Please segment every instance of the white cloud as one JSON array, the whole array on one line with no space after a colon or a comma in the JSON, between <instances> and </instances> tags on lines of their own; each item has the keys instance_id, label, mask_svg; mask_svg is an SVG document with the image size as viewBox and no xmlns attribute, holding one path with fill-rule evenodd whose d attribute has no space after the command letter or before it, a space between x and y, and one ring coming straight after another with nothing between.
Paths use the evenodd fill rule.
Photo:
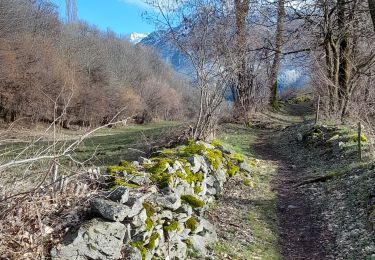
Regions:
<instances>
[{"instance_id":1,"label":"white cloud","mask_svg":"<svg viewBox=\"0 0 375 260\"><path fill-rule=\"evenodd\" d=\"M140 7L147 9L152 8L152 7L145 2L146 1L140 0L118 0L121 2L132 5Z\"/></svg>"}]
</instances>

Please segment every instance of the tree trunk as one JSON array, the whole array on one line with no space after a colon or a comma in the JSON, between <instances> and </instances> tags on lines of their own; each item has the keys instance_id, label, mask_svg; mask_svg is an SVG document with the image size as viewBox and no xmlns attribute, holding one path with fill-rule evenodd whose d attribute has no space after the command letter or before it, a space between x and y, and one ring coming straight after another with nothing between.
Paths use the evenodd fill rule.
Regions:
<instances>
[{"instance_id":1,"label":"tree trunk","mask_svg":"<svg viewBox=\"0 0 375 260\"><path fill-rule=\"evenodd\" d=\"M338 0L337 4L338 10L338 24L340 32L340 39L339 48L340 54L339 58L340 60L338 80L339 88L338 94L339 96L339 104L341 120L343 120L346 114L349 100L349 86L351 74L351 62L350 58L351 52L351 40L348 31L347 27L351 27L345 23L348 23L345 12L346 4L346 0Z\"/></svg>"},{"instance_id":2,"label":"tree trunk","mask_svg":"<svg viewBox=\"0 0 375 260\"><path fill-rule=\"evenodd\" d=\"M235 108L237 112L240 112L240 116L247 112L249 104L248 91L249 85L248 87L247 72L247 58L246 53L247 45L246 34L247 30L246 21L248 15L249 9L249 0L235 0L236 24L236 51L239 59L239 63L237 69L237 81L235 100Z\"/></svg>"},{"instance_id":3,"label":"tree trunk","mask_svg":"<svg viewBox=\"0 0 375 260\"><path fill-rule=\"evenodd\" d=\"M372 20L374 28L375 31L375 0L368 0L368 3L369 7Z\"/></svg>"},{"instance_id":4,"label":"tree trunk","mask_svg":"<svg viewBox=\"0 0 375 260\"><path fill-rule=\"evenodd\" d=\"M278 97L278 86L277 79L279 71L281 59L282 47L284 39L284 34L285 12L285 0L279 0L278 3L278 9L277 24L275 44L275 54L273 62L271 69L270 82L270 90L271 88L270 97L270 105L275 108L279 107L278 106L277 95Z\"/></svg>"}]
</instances>

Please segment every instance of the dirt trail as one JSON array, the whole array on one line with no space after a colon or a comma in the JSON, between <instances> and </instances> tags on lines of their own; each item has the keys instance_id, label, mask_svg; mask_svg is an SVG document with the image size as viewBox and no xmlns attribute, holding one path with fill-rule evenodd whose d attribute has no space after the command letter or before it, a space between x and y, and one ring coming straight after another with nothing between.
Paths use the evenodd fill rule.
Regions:
<instances>
[{"instance_id":1,"label":"dirt trail","mask_svg":"<svg viewBox=\"0 0 375 260\"><path fill-rule=\"evenodd\" d=\"M304 188L295 186L297 184L306 179L307 175L303 165L294 165L293 155L286 155L285 148L277 138L280 132L270 130L264 131L259 135L255 149L261 159L273 161L278 167L278 172L274 187L278 195L278 204L277 208L280 228L279 241L283 259L291 259L295 260L304 259L320 259L318 260L330 259L325 252L320 221L319 211L311 206L311 198L304 192ZM288 111L291 115L299 117L305 122L307 113L312 112L304 106L295 106Z\"/></svg>"}]
</instances>

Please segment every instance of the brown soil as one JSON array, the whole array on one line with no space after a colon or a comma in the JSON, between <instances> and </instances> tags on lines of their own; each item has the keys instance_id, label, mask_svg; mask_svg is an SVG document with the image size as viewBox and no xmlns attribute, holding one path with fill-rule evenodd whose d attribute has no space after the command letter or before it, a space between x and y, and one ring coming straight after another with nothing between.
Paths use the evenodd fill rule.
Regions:
<instances>
[{"instance_id":1,"label":"brown soil","mask_svg":"<svg viewBox=\"0 0 375 260\"><path fill-rule=\"evenodd\" d=\"M327 240L324 234L322 226L322 219L319 210L312 205L313 198L305 191L306 187L298 187L297 185L308 178L308 174L303 165L297 163L288 149L288 146L293 145L293 139L289 140L287 144L280 142L280 138L285 138L281 131L264 131L259 137L255 149L258 155L264 160L273 161L278 167L278 172L274 185L278 198L278 204L277 208L280 227L279 228L279 242L283 259L303 260L310 259L315 259L319 260L330 259L332 258L326 254L325 245ZM306 115L312 112L310 108L303 106L296 106L291 108L290 114L301 117L302 121L306 122ZM288 128L283 131L287 132Z\"/></svg>"},{"instance_id":2,"label":"brown soil","mask_svg":"<svg viewBox=\"0 0 375 260\"><path fill-rule=\"evenodd\" d=\"M280 226L279 233L279 238L283 259L291 259L295 260L304 259L318 259L316 260L330 259L326 254L322 241L324 241L321 226L319 212L311 206L311 200L305 192L304 194L303 188L296 187L297 184L306 179L305 171L302 167L294 165L291 159L278 152L279 147L276 147L269 142L272 133L260 135L256 149L257 153L265 160L274 161L278 168L277 180L275 184L275 188L278 195L278 215Z\"/></svg>"}]
</instances>

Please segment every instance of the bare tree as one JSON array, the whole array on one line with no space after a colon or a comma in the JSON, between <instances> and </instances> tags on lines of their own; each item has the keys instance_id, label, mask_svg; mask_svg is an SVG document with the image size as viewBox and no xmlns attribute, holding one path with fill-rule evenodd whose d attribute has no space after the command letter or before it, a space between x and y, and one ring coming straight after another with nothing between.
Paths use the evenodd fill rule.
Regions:
<instances>
[{"instance_id":1,"label":"bare tree","mask_svg":"<svg viewBox=\"0 0 375 260\"><path fill-rule=\"evenodd\" d=\"M275 52L273 61L270 74L270 105L275 108L279 107L278 106L278 84L277 80L282 56L282 48L284 40L285 6L285 0L278 0L277 23L275 42Z\"/></svg>"},{"instance_id":2,"label":"bare tree","mask_svg":"<svg viewBox=\"0 0 375 260\"><path fill-rule=\"evenodd\" d=\"M192 139L207 139L214 129L218 119L218 111L228 88L231 75L229 70L234 70L234 62L228 62L233 58L231 48L231 39L228 35L228 24L224 21L227 17L227 9L223 8L221 4L214 0L202 1L161 1L150 1L149 3L159 10L150 17L157 25L161 29L166 33L162 37L168 37L189 59L194 69L194 74L192 77L199 92L199 112L192 131Z\"/></svg>"},{"instance_id":3,"label":"bare tree","mask_svg":"<svg viewBox=\"0 0 375 260\"><path fill-rule=\"evenodd\" d=\"M374 28L375 31L375 0L368 0L368 4L370 11L370 13L372 20Z\"/></svg>"},{"instance_id":4,"label":"bare tree","mask_svg":"<svg viewBox=\"0 0 375 260\"><path fill-rule=\"evenodd\" d=\"M238 75L237 77L237 81L234 87L235 91L234 100L234 104L236 112L241 114L239 116L246 114L250 106L249 101L249 87L248 62L248 58L247 51L248 47L247 34L247 18L249 13L250 5L250 0L235 0L234 3L235 8L236 32L235 46L233 46L237 53L236 53L238 66L237 71Z\"/></svg>"}]
</instances>

